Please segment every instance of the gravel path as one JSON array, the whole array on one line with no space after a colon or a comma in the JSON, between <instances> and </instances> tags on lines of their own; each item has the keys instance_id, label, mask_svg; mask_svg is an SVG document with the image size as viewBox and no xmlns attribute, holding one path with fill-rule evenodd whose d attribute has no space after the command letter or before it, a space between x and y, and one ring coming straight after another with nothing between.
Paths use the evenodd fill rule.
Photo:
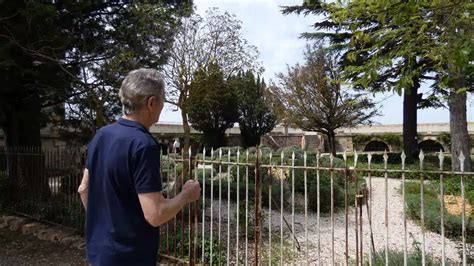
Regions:
<instances>
[{"instance_id":1,"label":"gravel path","mask_svg":"<svg viewBox=\"0 0 474 266\"><path fill-rule=\"evenodd\" d=\"M403 251L404 236L403 215L403 199L401 195L398 191L402 185L400 179L388 179L388 216L389 220L388 225L388 244L390 249ZM385 182L383 178L372 178L372 230L376 250L384 251L386 240L385 209ZM345 250L345 237L344 216L344 212L338 212L335 217L335 258L336 262L343 262ZM324 264L331 262L331 224L330 217L322 217L321 222L321 242L322 248L321 255L321 259ZM425 231L425 252L437 258L441 258L442 250L442 239L440 234L434 233L429 231ZM409 252L414 250L413 242L417 241L422 249L422 228L407 218L407 245ZM445 250L446 258L454 262L460 262L459 249L459 244L449 239L445 239ZM352 259L355 259L355 214L352 209L349 213L349 254ZM365 256L369 256L370 231L368 225L368 219L365 205L363 211L363 240ZM309 237L311 244L317 247L317 230L316 215L311 214L309 218L310 222L309 227ZM317 253L315 248L309 252L309 256L310 261L317 261ZM298 230L297 237L304 242L304 229L302 225ZM299 221L303 226L305 217L299 216L295 220Z\"/></svg>"},{"instance_id":2,"label":"gravel path","mask_svg":"<svg viewBox=\"0 0 474 266\"><path fill-rule=\"evenodd\" d=\"M388 215L389 219L388 228L388 241L389 249L403 251L404 236L403 219L403 204L402 197L398 190L401 186L401 179L388 179ZM385 214L385 180L381 178L372 178L372 230L376 250L382 252L385 248L386 239ZM295 229L298 240L301 244L301 251L297 253L297 260L305 261L307 257L311 265L318 261L317 245L318 241L317 214L310 212L308 217L309 221L308 231L309 245L309 254L306 254L304 223L305 219L303 213L295 213ZM340 211L335 214L334 239L334 258L336 263L343 263L345 259L345 235L344 212ZM320 259L322 264L331 264L331 220L328 213L320 216L320 240L321 246ZM227 234L227 225L230 224L231 230L231 251L236 250L236 203L230 203L231 219L227 219L227 201L221 200L222 243L226 248ZM280 252L280 212L272 210L272 257L275 262L279 262ZM442 250L441 234L425 231L425 253L437 258L441 258ZM413 252L415 240L422 249L422 228L407 218L407 249ZM445 238L445 250L446 258L452 262L460 263L460 243ZM349 232L348 239L350 260L355 261L355 215L353 207L349 212ZM365 258L369 257L369 245L370 237L366 205L363 209L363 249ZM288 261L291 257L291 243L290 230L284 225L284 258ZM268 208L264 207L263 236L265 254L268 250ZM241 260L245 251L245 227L241 220L239 250ZM218 227L218 201L214 199L213 204L214 233ZM209 237L210 221L209 200L206 204L206 237ZM284 216L291 225L291 212L285 209ZM253 223L254 215L249 215L249 223ZM253 244L249 244L249 256L252 257L253 252L250 248ZM241 205L245 207L244 198L240 198ZM199 232L201 232L202 224L199 224ZM213 236L217 239L217 232Z\"/></svg>"}]
</instances>

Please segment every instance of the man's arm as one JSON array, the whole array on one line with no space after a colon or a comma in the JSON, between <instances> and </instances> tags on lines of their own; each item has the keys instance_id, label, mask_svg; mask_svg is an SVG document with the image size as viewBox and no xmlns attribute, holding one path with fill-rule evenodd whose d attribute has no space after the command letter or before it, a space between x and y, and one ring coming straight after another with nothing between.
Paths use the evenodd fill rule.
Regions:
<instances>
[{"instance_id":1,"label":"man's arm","mask_svg":"<svg viewBox=\"0 0 474 266\"><path fill-rule=\"evenodd\" d=\"M144 193L138 194L140 203L146 220L153 226L156 227L161 225L172 219L185 205L199 199L201 190L200 187L199 182L190 180L184 184L182 192L173 198L169 199L164 198L161 192Z\"/></svg>"},{"instance_id":2,"label":"man's arm","mask_svg":"<svg viewBox=\"0 0 474 266\"><path fill-rule=\"evenodd\" d=\"M89 176L89 172L87 168L85 168L84 171L83 177L80 185L78 189L78 193L80 194L81 200L85 209L87 210L87 200L88 194Z\"/></svg>"}]
</instances>

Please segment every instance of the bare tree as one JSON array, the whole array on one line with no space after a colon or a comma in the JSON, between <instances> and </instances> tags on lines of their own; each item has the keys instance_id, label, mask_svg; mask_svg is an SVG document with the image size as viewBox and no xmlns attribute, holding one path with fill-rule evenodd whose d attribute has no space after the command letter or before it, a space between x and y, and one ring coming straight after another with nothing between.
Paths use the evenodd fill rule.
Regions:
<instances>
[{"instance_id":1,"label":"bare tree","mask_svg":"<svg viewBox=\"0 0 474 266\"><path fill-rule=\"evenodd\" d=\"M352 91L348 88L343 88L340 81L339 72L334 59L330 54L326 54L322 49L315 49L308 46L305 52L305 57L306 61L304 65L297 64L293 67L288 67L288 73L284 74L280 73L278 76L281 86L277 87L273 87L273 93L286 110L285 115L287 122L304 130L319 132L325 135L328 139L330 152L335 155L336 151L335 130L344 127L352 127L361 124L371 124L371 118L377 115L376 104L365 95L361 93Z\"/></svg>"},{"instance_id":2,"label":"bare tree","mask_svg":"<svg viewBox=\"0 0 474 266\"><path fill-rule=\"evenodd\" d=\"M241 28L241 21L234 16L226 12L222 13L216 8L212 8L207 10L204 18L195 13L191 16L183 19L182 24L176 36L167 65L164 70L164 74L167 82L167 102L176 107L176 111L181 110L181 114L185 138L183 148L186 155L190 144L190 128L186 106L189 95L189 86L193 80L196 72L201 68L206 69L212 63L218 64L226 79L241 70L252 70L259 74L263 70L260 63L257 62L258 56L258 52L256 47L251 45L242 37Z\"/></svg>"}]
</instances>

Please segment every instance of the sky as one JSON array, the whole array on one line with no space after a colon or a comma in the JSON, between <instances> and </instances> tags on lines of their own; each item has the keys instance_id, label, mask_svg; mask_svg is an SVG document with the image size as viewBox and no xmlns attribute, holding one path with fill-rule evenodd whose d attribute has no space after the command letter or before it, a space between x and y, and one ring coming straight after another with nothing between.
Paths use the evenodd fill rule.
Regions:
<instances>
[{"instance_id":1,"label":"sky","mask_svg":"<svg viewBox=\"0 0 474 266\"><path fill-rule=\"evenodd\" d=\"M288 65L292 66L298 63L303 63L303 51L307 41L298 37L301 33L312 30L311 25L319 18L314 16L282 15L280 6L299 4L304 0L194 0L197 13L203 15L208 8L217 7L222 11L226 11L237 16L242 22L242 36L251 44L258 48L260 55L259 59L263 64L265 71L263 75L267 83L271 80L276 81L275 74L286 71ZM374 118L376 123L385 124L401 124L403 120L402 111L403 98L393 93L376 94L375 99L379 103L381 116ZM449 122L449 113L447 109L427 109L418 111L418 123ZM172 111L171 106L166 106L160 118L160 122L181 122L181 116L179 111ZM474 121L474 100L469 99L467 117L469 121ZM423 84L422 90L427 88L427 84Z\"/></svg>"}]
</instances>

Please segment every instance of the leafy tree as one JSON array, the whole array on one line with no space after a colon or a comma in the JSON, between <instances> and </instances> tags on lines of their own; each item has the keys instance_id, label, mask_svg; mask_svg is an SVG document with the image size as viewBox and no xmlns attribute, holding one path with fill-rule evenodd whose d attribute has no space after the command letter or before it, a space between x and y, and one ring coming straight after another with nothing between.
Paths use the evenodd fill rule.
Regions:
<instances>
[{"instance_id":1,"label":"leafy tree","mask_svg":"<svg viewBox=\"0 0 474 266\"><path fill-rule=\"evenodd\" d=\"M145 4L128 1L21 1L6 0L0 2L0 106L0 126L6 137L7 147L24 146L41 147L40 129L50 123L62 123L65 115L67 120L63 126L69 131L71 127L82 129L89 129L90 136L94 130L116 116L118 112L117 85L123 74L132 68L139 66L157 67L164 64L173 39L174 29L179 21L179 15L184 14L184 5L190 5L189 1L149 1ZM35 161L27 159L18 160L13 156L8 158L8 170L10 179L17 185L22 184L27 188L35 188L35 179L41 172L43 164L34 166ZM34 168L37 173L30 173Z\"/></svg>"},{"instance_id":2,"label":"leafy tree","mask_svg":"<svg viewBox=\"0 0 474 266\"><path fill-rule=\"evenodd\" d=\"M432 38L428 38L424 45L431 48L426 50L426 57L430 58L436 63L435 68L437 75L434 87L446 96L450 112L451 154L456 157L462 152L466 158L464 167L465 171L471 171L470 148L470 140L467 128L466 104L467 96L467 92L472 92L474 80L474 49L473 45L474 33L474 24L472 16L474 9L474 3L471 1L436 1L426 6L420 5L420 9L424 7L422 10L426 21L422 24L423 30L420 29L420 35L426 35ZM452 168L455 172L460 170L460 164L459 160L452 160Z\"/></svg>"},{"instance_id":3,"label":"leafy tree","mask_svg":"<svg viewBox=\"0 0 474 266\"><path fill-rule=\"evenodd\" d=\"M75 29L81 37L75 44L69 56L79 66L81 84L75 84L73 92L74 96L66 100L66 119L63 124L66 133L71 133L71 126L79 132L75 135L87 142L97 129L115 120L121 112L118 95L118 90L121 81L129 71L141 67L161 69L167 61L175 33L182 16L188 16L191 11L191 1L156 1L136 2L124 1L120 6L113 2L93 12L78 14L78 21Z\"/></svg>"},{"instance_id":4,"label":"leafy tree","mask_svg":"<svg viewBox=\"0 0 474 266\"><path fill-rule=\"evenodd\" d=\"M258 77L256 78L250 70L244 73L240 72L238 75L233 77L228 81L233 91L238 93L239 126L244 147L252 147L260 144L261 137L272 130L276 124L276 115L270 107L269 103L265 98L266 87L265 82Z\"/></svg>"},{"instance_id":5,"label":"leafy tree","mask_svg":"<svg viewBox=\"0 0 474 266\"><path fill-rule=\"evenodd\" d=\"M35 1L10 1L2 1L0 8L0 76L1 87L0 92L0 125L6 137L6 143L7 147L20 146L41 146L40 128L45 125L46 117L40 115L45 98L54 98L59 93L64 94L69 86L67 79L61 70L62 66L44 57L51 57L64 58L68 36L61 32L60 21L61 17L55 5L39 3Z\"/></svg>"},{"instance_id":6,"label":"leafy tree","mask_svg":"<svg viewBox=\"0 0 474 266\"><path fill-rule=\"evenodd\" d=\"M217 148L225 145L225 131L233 126L239 119L237 95L226 82L223 72L217 64L210 64L207 69L202 68L197 71L192 82L189 86L189 97L186 103L185 109L189 116L189 120L194 128L203 132L203 144L209 147Z\"/></svg>"},{"instance_id":7,"label":"leafy tree","mask_svg":"<svg viewBox=\"0 0 474 266\"><path fill-rule=\"evenodd\" d=\"M278 75L282 87L276 92L287 110L286 115L289 122L304 130L319 132L327 136L330 152L335 155L336 151L335 130L342 127L352 127L361 124L366 124L371 123L371 118L377 114L375 107L375 103L360 93L349 93L347 88L342 88L340 82L340 75L334 57L325 53L323 49L315 50L308 47L305 53L306 63L302 65L297 64L296 66L288 68L288 73Z\"/></svg>"},{"instance_id":8,"label":"leafy tree","mask_svg":"<svg viewBox=\"0 0 474 266\"><path fill-rule=\"evenodd\" d=\"M449 94L454 85L452 82L449 91L436 85L430 95L423 100L417 90L424 80L452 80L449 76L453 76L452 66L456 65L468 76L469 62L472 62L472 3L466 0L456 1L429 1L425 2L413 1L352 1L346 4L336 3L324 3L317 1L305 1L303 5L283 8L284 13L326 14L326 18L315 24L317 32L304 34L308 39L329 40L331 48L338 50L342 53L340 62L347 78L356 86L376 92L381 91L395 91L400 94L404 92L404 150L409 155L413 155L417 152L416 145L416 107L439 106L439 93ZM465 111L460 110L455 114L451 121L465 121ZM458 108L465 109L464 99L460 99L454 104L450 104L454 109ZM462 87L462 82L457 82L457 87ZM453 94L451 98L464 97ZM466 60L457 60L462 56ZM460 129L463 125L454 128Z\"/></svg>"},{"instance_id":9,"label":"leafy tree","mask_svg":"<svg viewBox=\"0 0 474 266\"><path fill-rule=\"evenodd\" d=\"M171 51L168 63L164 70L167 81L167 101L181 111L184 133L184 141L183 150L186 155L189 146L190 138L190 130L188 114L185 107L190 96L190 84L194 81L195 75L199 69L209 69L211 64L218 64L222 72L224 79L236 74L242 70L252 70L258 73L261 71L261 67L257 60L258 56L258 52L255 46L249 45L247 41L242 37L241 26L241 21L234 16L226 12L222 13L217 8L213 8L206 11L204 18L195 13L190 17L184 18L180 27L176 34L176 38Z\"/></svg>"},{"instance_id":10,"label":"leafy tree","mask_svg":"<svg viewBox=\"0 0 474 266\"><path fill-rule=\"evenodd\" d=\"M395 18L400 12L393 9L383 10L376 8L379 4L360 1L352 1L346 5L338 2L325 3L317 1L306 1L303 5L284 8L283 13L289 13L293 12L300 13L326 14L327 16L321 21L314 24L317 33L304 33L304 37L321 41L328 40L332 49L337 50L341 53L340 62L346 78L350 80L355 88L362 88L375 92L394 91L403 95L403 127L404 149L409 157L418 153L417 132L417 106L420 102L421 95L417 94L427 70L420 67L427 64L426 60L419 59L419 49L399 49L399 43L404 41L405 35L399 33L404 29L398 29L394 20L406 18Z\"/></svg>"}]
</instances>

